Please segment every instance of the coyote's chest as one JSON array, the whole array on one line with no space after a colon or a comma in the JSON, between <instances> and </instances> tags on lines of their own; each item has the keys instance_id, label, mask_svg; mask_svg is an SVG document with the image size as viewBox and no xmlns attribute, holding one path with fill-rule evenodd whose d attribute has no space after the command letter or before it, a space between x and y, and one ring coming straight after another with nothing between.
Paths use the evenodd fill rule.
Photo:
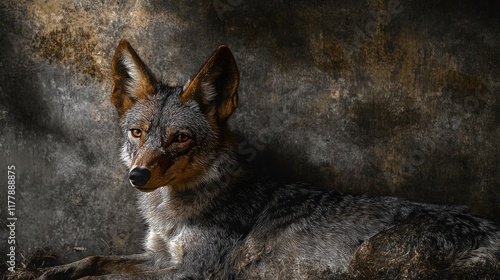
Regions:
<instances>
[{"instance_id":1,"label":"coyote's chest","mask_svg":"<svg viewBox=\"0 0 500 280\"><path fill-rule=\"evenodd\" d=\"M175 233L171 233L159 232L152 230L149 231L146 242L146 247L149 251L154 253L158 256L156 261L163 261L168 260L168 266L179 266L183 264L185 253L188 246L193 237L191 230L187 228L183 228L179 230L176 230ZM167 265L167 264L160 263L159 266L163 267Z\"/></svg>"},{"instance_id":2,"label":"coyote's chest","mask_svg":"<svg viewBox=\"0 0 500 280\"><path fill-rule=\"evenodd\" d=\"M161 188L152 193L146 194L142 194L139 200L141 211L149 228L146 240L146 249L157 256L157 263L160 267L171 266L179 266L183 264L186 252L197 243L198 237L203 234L192 225L187 224L179 217L180 215L172 207L172 202L169 198L168 188Z\"/></svg>"}]
</instances>

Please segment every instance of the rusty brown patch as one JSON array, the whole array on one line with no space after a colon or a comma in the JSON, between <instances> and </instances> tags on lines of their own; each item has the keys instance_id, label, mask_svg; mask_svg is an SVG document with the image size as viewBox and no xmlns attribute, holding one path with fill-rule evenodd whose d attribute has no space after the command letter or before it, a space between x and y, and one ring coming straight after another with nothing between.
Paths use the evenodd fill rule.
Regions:
<instances>
[{"instance_id":1,"label":"rusty brown patch","mask_svg":"<svg viewBox=\"0 0 500 280\"><path fill-rule=\"evenodd\" d=\"M31 46L34 53L41 58L52 63L60 63L74 70L90 76L93 79L102 80L104 76L95 55L97 52L97 42L91 32L82 28L78 28L70 29L67 25L59 29L44 32L43 30L36 34Z\"/></svg>"}]
</instances>

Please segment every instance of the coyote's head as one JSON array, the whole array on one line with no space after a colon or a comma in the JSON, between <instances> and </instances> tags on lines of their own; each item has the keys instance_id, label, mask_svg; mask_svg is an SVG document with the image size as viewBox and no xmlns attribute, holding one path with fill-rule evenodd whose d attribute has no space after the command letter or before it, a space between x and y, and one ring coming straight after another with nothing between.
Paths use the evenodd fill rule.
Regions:
<instances>
[{"instance_id":1,"label":"coyote's head","mask_svg":"<svg viewBox=\"0 0 500 280\"><path fill-rule=\"evenodd\" d=\"M236 108L238 103L237 90L239 80L237 67L232 54L226 46L220 46L212 55L193 79L183 87L165 85L158 81L126 40L122 40L116 50L113 60L112 69L114 86L112 90L111 99L117 109L125 141L122 152L122 158L130 169L129 180L133 186L143 191L151 191L164 186L180 190L192 187L211 180L218 180L224 168L229 168L226 163L233 159L226 122Z\"/></svg>"}]
</instances>

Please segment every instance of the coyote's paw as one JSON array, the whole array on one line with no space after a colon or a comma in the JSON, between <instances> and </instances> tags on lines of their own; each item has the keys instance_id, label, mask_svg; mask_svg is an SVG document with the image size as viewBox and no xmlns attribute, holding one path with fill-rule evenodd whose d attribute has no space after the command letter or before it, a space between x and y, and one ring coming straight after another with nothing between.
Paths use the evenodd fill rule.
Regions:
<instances>
[{"instance_id":1,"label":"coyote's paw","mask_svg":"<svg viewBox=\"0 0 500 280\"><path fill-rule=\"evenodd\" d=\"M41 269L39 274L40 276L36 279L41 280L46 280L67 279L78 279L82 277L87 276L86 275L80 272L77 268L67 265L61 265L63 266L59 266L46 268Z\"/></svg>"}]
</instances>

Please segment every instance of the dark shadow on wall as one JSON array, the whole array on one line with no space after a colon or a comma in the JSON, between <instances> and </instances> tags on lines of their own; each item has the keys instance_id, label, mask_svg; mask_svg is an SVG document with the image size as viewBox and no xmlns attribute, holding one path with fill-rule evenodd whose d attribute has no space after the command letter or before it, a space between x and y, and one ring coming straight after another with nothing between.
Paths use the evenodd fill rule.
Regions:
<instances>
[{"instance_id":1,"label":"dark shadow on wall","mask_svg":"<svg viewBox=\"0 0 500 280\"><path fill-rule=\"evenodd\" d=\"M266 50L268 59L285 74L292 69L308 68L315 64L326 76L337 78L350 78L361 83L350 92L371 92L371 98L359 100L345 98L344 105L349 112L344 116L348 121L347 131L352 144L366 150L366 159L369 164L360 166L359 172L342 172L343 168L334 162L320 165L292 152L304 150L305 142L295 146L281 142L282 137L269 140L265 158L282 173L296 179L303 179L324 186L333 186L343 191L376 195L397 195L420 201L449 204L468 204L472 211L486 217L499 221L498 170L499 160L490 153L499 154L491 145L495 145L495 133L499 124L499 99L487 72L497 73L500 60L497 38L491 38L488 44L477 31L484 27L492 34L498 31L498 3L493 1L447 1L436 3L432 1L401 1L401 11L391 22L364 39L354 53L349 54L349 47L356 43L356 26L365 27L373 17L369 11L381 14L387 7L376 6L382 1L368 1L362 10L359 5L339 1L335 3L316 2L307 4L289 3L295 9L288 9L261 2L246 4L228 11L224 20L234 33L242 34L244 45ZM400 88L393 92L385 92L384 83L396 83ZM305 125L297 124L294 129L308 131L306 127L312 124L304 121ZM408 34L412 33L414 45L407 45ZM440 48L441 55L428 53L434 48ZM445 122L441 132L434 127L440 122ZM487 131L485 139L475 137L482 131ZM337 4L344 9L344 13L334 10ZM398 154L402 159L389 159L392 154ZM282 98L286 100L288 92L282 92ZM441 96L432 96L432 92L441 92ZM391 74L383 75L387 69L391 69ZM264 114L278 114L267 110ZM323 37L313 37L317 32ZM273 26L279 26L278 33ZM458 65L448 61L458 61Z\"/></svg>"}]
</instances>

